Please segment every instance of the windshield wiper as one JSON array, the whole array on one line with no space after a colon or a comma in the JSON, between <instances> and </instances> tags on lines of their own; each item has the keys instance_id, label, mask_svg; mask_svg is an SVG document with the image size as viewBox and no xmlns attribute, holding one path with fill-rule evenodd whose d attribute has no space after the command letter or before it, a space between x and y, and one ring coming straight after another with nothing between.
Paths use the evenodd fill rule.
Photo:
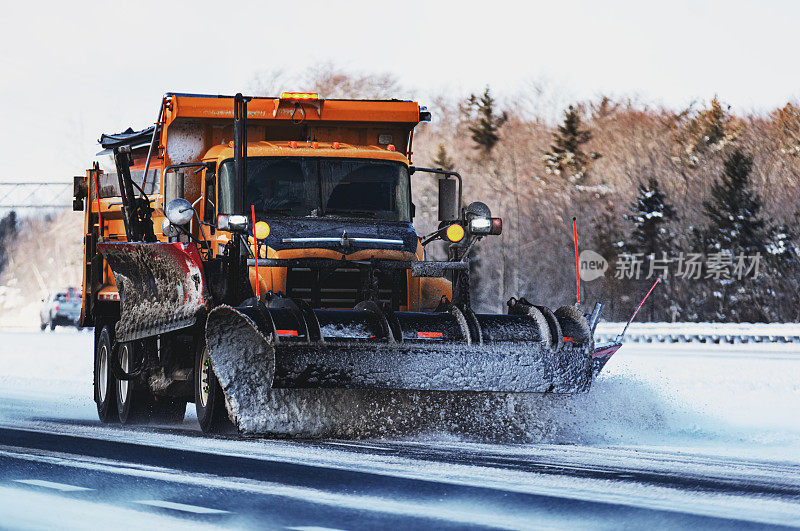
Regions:
<instances>
[{"instance_id":1,"label":"windshield wiper","mask_svg":"<svg viewBox=\"0 0 800 531\"><path fill-rule=\"evenodd\" d=\"M355 217L376 217L378 212L372 211L364 210L342 209L329 209L325 211L325 215L341 215Z\"/></svg>"}]
</instances>

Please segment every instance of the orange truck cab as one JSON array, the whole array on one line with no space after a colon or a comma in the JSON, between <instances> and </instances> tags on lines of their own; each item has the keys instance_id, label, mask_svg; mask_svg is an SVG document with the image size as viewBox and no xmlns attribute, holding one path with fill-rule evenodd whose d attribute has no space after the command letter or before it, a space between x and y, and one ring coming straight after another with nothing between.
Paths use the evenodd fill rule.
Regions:
<instances>
[{"instance_id":1,"label":"orange truck cab","mask_svg":"<svg viewBox=\"0 0 800 531\"><path fill-rule=\"evenodd\" d=\"M246 130L247 188L243 198L234 192L234 111L232 97L171 93L164 96L155 125L143 131L101 136L106 160L87 171L86 177L76 178L76 209L85 210L85 259L83 324L92 325L93 306L120 300L112 272L97 251L97 242L126 241L121 187L111 156L114 146L130 146L130 175L136 186L135 195L145 195L152 212L155 239L170 241L164 209L171 199L182 196L192 204L196 213L188 224L188 234L172 236L172 240L196 241L209 258L220 255L233 235L216 222L239 211L253 212L266 236L259 240L258 255L266 261L248 269L254 293L279 292L319 308L352 308L365 297L366 282L377 283L378 301L396 310L418 311L435 308L443 298L453 299L451 282L444 278L414 276L404 268L366 280L362 271L347 265L331 270L329 265L313 268L307 264L271 266L266 260L309 259L423 261L425 253L413 226L414 206L411 201L410 161L414 126L431 117L425 108L412 101L323 100L308 93L284 93L278 98L249 98ZM256 252L250 236L251 254Z\"/></svg>"}]
</instances>

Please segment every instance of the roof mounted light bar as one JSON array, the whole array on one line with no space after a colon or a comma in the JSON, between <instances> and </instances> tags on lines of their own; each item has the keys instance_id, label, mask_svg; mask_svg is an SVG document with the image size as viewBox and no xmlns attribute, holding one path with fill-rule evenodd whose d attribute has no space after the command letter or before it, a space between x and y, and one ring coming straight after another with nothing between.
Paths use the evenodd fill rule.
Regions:
<instances>
[{"instance_id":1,"label":"roof mounted light bar","mask_svg":"<svg viewBox=\"0 0 800 531\"><path fill-rule=\"evenodd\" d=\"M318 93L292 92L282 92L280 95L280 99L301 100L316 100L320 99Z\"/></svg>"}]
</instances>

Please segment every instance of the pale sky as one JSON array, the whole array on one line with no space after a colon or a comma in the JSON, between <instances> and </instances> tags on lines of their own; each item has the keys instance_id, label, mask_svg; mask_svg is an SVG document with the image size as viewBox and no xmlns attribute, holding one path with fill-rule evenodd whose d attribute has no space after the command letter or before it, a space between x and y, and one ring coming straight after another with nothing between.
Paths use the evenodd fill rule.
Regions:
<instances>
[{"instance_id":1,"label":"pale sky","mask_svg":"<svg viewBox=\"0 0 800 531\"><path fill-rule=\"evenodd\" d=\"M0 107L4 169L0 180L39 179L65 181L83 172L93 159L99 134L149 126L154 121L163 92L233 93L246 90L256 71L283 67L296 70L327 60L352 70L391 72L425 104L425 96L444 90L465 94L490 84L498 95L517 92L532 80L547 79L573 98L588 98L600 94L633 95L644 101L676 107L717 94L739 111L766 111L800 96L800 1L628 1L616 0L526 1L354 1L320 2L312 0L269 2L197 1L37 2L5 2L0 40Z\"/></svg>"}]
</instances>

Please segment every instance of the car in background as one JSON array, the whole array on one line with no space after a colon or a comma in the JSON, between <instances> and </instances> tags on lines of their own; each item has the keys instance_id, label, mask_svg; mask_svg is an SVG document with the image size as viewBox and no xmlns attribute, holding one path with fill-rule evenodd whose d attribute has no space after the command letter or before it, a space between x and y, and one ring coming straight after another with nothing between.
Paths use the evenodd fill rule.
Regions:
<instances>
[{"instance_id":1,"label":"car in background","mask_svg":"<svg viewBox=\"0 0 800 531\"><path fill-rule=\"evenodd\" d=\"M43 305L40 311L40 327L43 332L48 326L52 332L56 326L74 326L80 330L79 323L82 303L80 290L71 287L63 291L53 292L48 298L43 301Z\"/></svg>"}]
</instances>

